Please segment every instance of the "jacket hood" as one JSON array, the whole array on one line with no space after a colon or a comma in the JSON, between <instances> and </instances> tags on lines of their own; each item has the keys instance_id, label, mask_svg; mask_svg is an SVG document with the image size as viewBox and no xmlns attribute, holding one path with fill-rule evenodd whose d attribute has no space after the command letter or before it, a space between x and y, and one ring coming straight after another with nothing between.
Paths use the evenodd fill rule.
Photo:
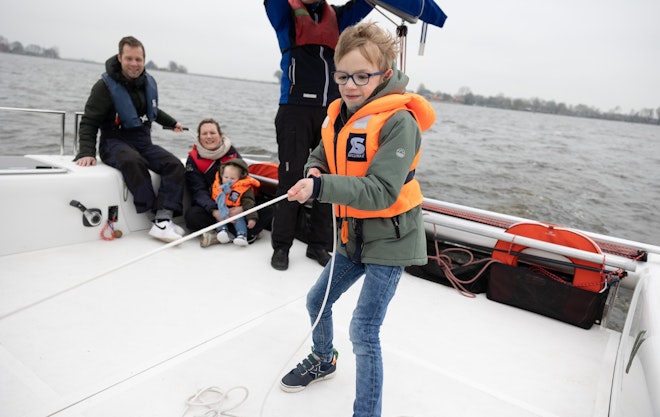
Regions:
<instances>
[{"instance_id":1,"label":"jacket hood","mask_svg":"<svg viewBox=\"0 0 660 417\"><path fill-rule=\"evenodd\" d=\"M241 171L241 177L239 178L245 178L248 174L249 173L247 164L243 159L239 158L234 158L224 163L219 166L219 173L221 173L224 166L231 165L237 166Z\"/></svg>"},{"instance_id":2,"label":"jacket hood","mask_svg":"<svg viewBox=\"0 0 660 417\"><path fill-rule=\"evenodd\" d=\"M121 65L116 54L107 59L105 63L105 67L106 73L116 80L121 80Z\"/></svg>"},{"instance_id":3,"label":"jacket hood","mask_svg":"<svg viewBox=\"0 0 660 417\"><path fill-rule=\"evenodd\" d=\"M373 92L371 97L366 101L370 101L376 98L386 95L396 93L404 93L409 82L409 77L404 73L397 68L395 64L392 66L393 74L391 78L380 86Z\"/></svg>"}]
</instances>

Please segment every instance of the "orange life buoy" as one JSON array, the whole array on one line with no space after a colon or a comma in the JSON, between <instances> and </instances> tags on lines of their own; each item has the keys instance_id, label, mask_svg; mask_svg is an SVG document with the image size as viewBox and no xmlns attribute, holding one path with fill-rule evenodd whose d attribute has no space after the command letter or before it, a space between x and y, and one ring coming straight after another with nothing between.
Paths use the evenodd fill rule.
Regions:
<instances>
[{"instance_id":1,"label":"orange life buoy","mask_svg":"<svg viewBox=\"0 0 660 417\"><path fill-rule=\"evenodd\" d=\"M601 249L592 239L585 235L576 231L542 223L522 222L510 226L506 231L507 233L590 252L601 254ZM574 267L573 286L597 293L602 290L604 284L603 265L575 258L566 257L575 265L588 267L589 269ZM513 266L518 266L518 254L528 247L515 243L515 239L511 242L497 240L492 258Z\"/></svg>"}]
</instances>

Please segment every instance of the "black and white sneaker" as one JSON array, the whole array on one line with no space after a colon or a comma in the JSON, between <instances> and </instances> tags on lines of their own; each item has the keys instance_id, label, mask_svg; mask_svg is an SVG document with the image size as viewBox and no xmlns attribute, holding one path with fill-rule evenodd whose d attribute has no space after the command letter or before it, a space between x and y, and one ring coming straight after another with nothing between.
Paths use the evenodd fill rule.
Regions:
<instances>
[{"instance_id":1,"label":"black and white sneaker","mask_svg":"<svg viewBox=\"0 0 660 417\"><path fill-rule=\"evenodd\" d=\"M306 388L310 383L332 378L336 369L336 363L338 356L337 350L333 348L333 357L331 361L327 362L321 362L319 357L313 352L286 375L282 379L280 383L280 388L286 392L297 392Z\"/></svg>"},{"instance_id":2,"label":"black and white sneaker","mask_svg":"<svg viewBox=\"0 0 660 417\"><path fill-rule=\"evenodd\" d=\"M182 228L176 225L170 220L154 220L151 228L148 234L152 237L159 240L166 242L172 242L176 240L181 239L184 232Z\"/></svg>"}]
</instances>

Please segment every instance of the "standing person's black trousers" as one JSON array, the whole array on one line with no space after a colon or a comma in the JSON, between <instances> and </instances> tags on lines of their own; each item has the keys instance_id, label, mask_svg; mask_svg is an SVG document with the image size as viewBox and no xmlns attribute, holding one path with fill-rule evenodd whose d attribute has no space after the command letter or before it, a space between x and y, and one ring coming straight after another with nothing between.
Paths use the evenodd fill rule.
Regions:
<instances>
[{"instance_id":1,"label":"standing person's black trousers","mask_svg":"<svg viewBox=\"0 0 660 417\"><path fill-rule=\"evenodd\" d=\"M321 127L326 115L326 107L321 107L290 105L280 105L275 121L278 148L279 166L278 171L279 183L277 192L278 196L285 194L295 183L303 177L303 169L312 150L319 145L321 138ZM304 207L297 202L284 200L278 203L275 209L272 230L272 245L274 250L283 249L288 252L294 240L299 213ZM310 228L307 237L309 247L326 249L332 246L332 208L330 204L324 204L314 200L310 218Z\"/></svg>"}]
</instances>

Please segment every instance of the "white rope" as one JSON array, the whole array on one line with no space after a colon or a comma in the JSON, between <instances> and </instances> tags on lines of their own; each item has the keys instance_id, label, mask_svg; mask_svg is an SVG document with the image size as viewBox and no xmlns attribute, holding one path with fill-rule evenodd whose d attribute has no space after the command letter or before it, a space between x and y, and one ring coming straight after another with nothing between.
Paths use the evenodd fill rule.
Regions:
<instances>
[{"instance_id":1,"label":"white rope","mask_svg":"<svg viewBox=\"0 0 660 417\"><path fill-rule=\"evenodd\" d=\"M203 414L196 414L190 417L214 417L227 416L238 417L228 412L235 409L244 403L248 399L249 391L245 386L235 386L224 392L216 386L212 386L207 388L200 390L195 394L189 397L186 401L186 407L181 417L185 417L196 408L202 408ZM242 390L244 394L242 398L234 404L227 405L225 403L229 398L231 391Z\"/></svg>"},{"instance_id":2,"label":"white rope","mask_svg":"<svg viewBox=\"0 0 660 417\"><path fill-rule=\"evenodd\" d=\"M333 278L337 245L337 231L334 204L332 204L333 234L333 248L330 268L327 286L322 304L318 314L311 328L305 335L301 342L286 361L275 378L262 403L259 416L263 417L266 403L271 393L280 380L282 375L288 368L290 364L301 349L306 345L309 338L315 328L318 324L327 302Z\"/></svg>"},{"instance_id":3,"label":"white rope","mask_svg":"<svg viewBox=\"0 0 660 417\"><path fill-rule=\"evenodd\" d=\"M218 227L232 222L237 219L287 198L286 194L283 195L260 205L252 208L202 229L159 247L108 269L90 278L70 287L64 289L34 302L23 306L0 316L0 320L4 319L15 314L28 309L92 282L108 274L140 261L172 247L194 238L208 231L213 230Z\"/></svg>"}]
</instances>

